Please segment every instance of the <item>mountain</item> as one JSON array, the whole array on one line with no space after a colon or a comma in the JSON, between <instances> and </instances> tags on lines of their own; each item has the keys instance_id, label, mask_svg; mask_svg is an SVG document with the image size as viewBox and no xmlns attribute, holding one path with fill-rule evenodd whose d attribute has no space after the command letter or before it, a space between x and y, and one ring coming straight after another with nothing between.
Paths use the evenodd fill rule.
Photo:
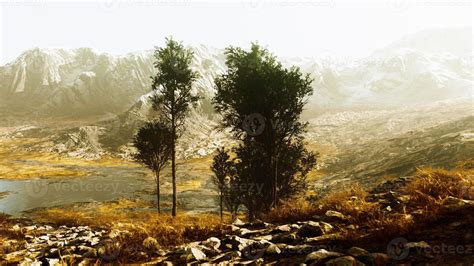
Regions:
<instances>
[{"instance_id":1,"label":"mountain","mask_svg":"<svg viewBox=\"0 0 474 266\"><path fill-rule=\"evenodd\" d=\"M37 111L49 115L55 114L68 115L85 115L122 112L130 108L141 96L149 91L151 86L150 77L154 74L153 61L154 63L153 51L149 51L130 53L123 56L114 56L104 53L100 53L88 48L83 48L71 50L57 49L40 49L36 48L25 52L14 61L0 68L0 112L18 111L21 115ZM201 75L194 86L196 93L207 99L213 94L213 78L224 70L223 55L205 46L194 47L195 56L191 66Z\"/></svg>"},{"instance_id":2,"label":"mountain","mask_svg":"<svg viewBox=\"0 0 474 266\"><path fill-rule=\"evenodd\" d=\"M315 80L314 84L315 92L307 108L309 113L352 108L376 108L395 107L413 104L423 104L453 98L472 97L473 76L471 57L472 34L468 30L450 29L435 29L412 34L382 49L377 50L370 57L353 60L345 60L329 57L301 58L280 58L285 66L295 65L301 68L302 72L311 74ZM10 113L14 111L24 116L31 112L48 114L81 115L112 113L118 114L125 111L140 101L140 97L150 91L150 78L154 73L152 51L130 53L122 56L114 56L85 48L71 50L57 49L37 49L25 52L12 62L0 68L0 113ZM208 113L212 113L210 99L214 93L214 78L226 70L223 50L201 46L189 47L196 53L191 66L200 76L194 86L195 92L202 96L201 109Z\"/></svg>"}]
</instances>

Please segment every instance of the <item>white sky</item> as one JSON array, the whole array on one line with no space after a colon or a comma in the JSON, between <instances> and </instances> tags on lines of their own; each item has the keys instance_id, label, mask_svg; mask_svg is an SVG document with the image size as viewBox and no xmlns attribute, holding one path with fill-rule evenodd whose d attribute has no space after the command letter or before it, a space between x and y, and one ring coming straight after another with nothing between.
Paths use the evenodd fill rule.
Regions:
<instances>
[{"instance_id":1,"label":"white sky","mask_svg":"<svg viewBox=\"0 0 474 266\"><path fill-rule=\"evenodd\" d=\"M192 0L118 0L61 2L42 0L0 0L0 65L10 61L26 50L34 47L51 48L66 48L89 47L114 54L121 54L133 51L149 49L162 44L165 36L171 35L187 44L203 44L220 48L232 45L248 47L250 42L257 40L276 54L282 56L315 56L322 53L351 57L359 57L369 55L374 49L382 47L398 39L404 35L428 28L444 27L472 27L472 0L394 0L363 2L335 0L283 0L276 2L268 0L261 0L225 2L196 2Z\"/></svg>"}]
</instances>

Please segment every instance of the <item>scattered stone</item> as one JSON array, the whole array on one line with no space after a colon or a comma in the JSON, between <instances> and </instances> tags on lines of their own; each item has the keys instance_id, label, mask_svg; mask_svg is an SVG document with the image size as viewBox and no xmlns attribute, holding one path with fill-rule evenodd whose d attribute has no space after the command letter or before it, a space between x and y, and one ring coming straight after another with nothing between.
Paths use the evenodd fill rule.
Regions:
<instances>
[{"instance_id":1,"label":"scattered stone","mask_svg":"<svg viewBox=\"0 0 474 266\"><path fill-rule=\"evenodd\" d=\"M281 253L282 252L280 248L279 249L278 245L274 244L270 244L265 251L265 254L270 255L277 255Z\"/></svg>"},{"instance_id":2,"label":"scattered stone","mask_svg":"<svg viewBox=\"0 0 474 266\"><path fill-rule=\"evenodd\" d=\"M239 227L242 226L243 226L246 224L238 218L236 218L233 222L232 224Z\"/></svg>"},{"instance_id":3,"label":"scattered stone","mask_svg":"<svg viewBox=\"0 0 474 266\"><path fill-rule=\"evenodd\" d=\"M219 249L220 245L221 245L221 241L217 238L215 237L211 237L201 243L205 246L216 250Z\"/></svg>"},{"instance_id":4,"label":"scattered stone","mask_svg":"<svg viewBox=\"0 0 474 266\"><path fill-rule=\"evenodd\" d=\"M345 222L349 219L341 213L336 211L330 210L328 210L321 218L323 221L328 222Z\"/></svg>"},{"instance_id":5,"label":"scattered stone","mask_svg":"<svg viewBox=\"0 0 474 266\"><path fill-rule=\"evenodd\" d=\"M357 247L352 247L348 250L348 254L354 257L357 257L369 254L369 252L361 248Z\"/></svg>"},{"instance_id":6,"label":"scattered stone","mask_svg":"<svg viewBox=\"0 0 474 266\"><path fill-rule=\"evenodd\" d=\"M296 242L297 242L298 237L297 239L296 233L284 233L286 234L281 234L273 236L272 238L272 242L275 243L279 243L292 244Z\"/></svg>"},{"instance_id":7,"label":"scattered stone","mask_svg":"<svg viewBox=\"0 0 474 266\"><path fill-rule=\"evenodd\" d=\"M194 247L190 247L192 248L189 248L189 254L192 255L192 258L197 261L203 261L207 259L206 254L201 251L200 249Z\"/></svg>"},{"instance_id":8,"label":"scattered stone","mask_svg":"<svg viewBox=\"0 0 474 266\"><path fill-rule=\"evenodd\" d=\"M354 258L350 256L342 256L331 260L325 263L326 266L359 266L365 265Z\"/></svg>"},{"instance_id":9,"label":"scattered stone","mask_svg":"<svg viewBox=\"0 0 474 266\"><path fill-rule=\"evenodd\" d=\"M329 232L334 228L330 225L330 224L322 222L315 222L311 221L302 225L300 229L298 230L297 235L300 237L313 237L320 236Z\"/></svg>"},{"instance_id":10,"label":"scattered stone","mask_svg":"<svg viewBox=\"0 0 474 266\"><path fill-rule=\"evenodd\" d=\"M277 227L273 230L272 231L273 234L278 233L290 232L292 228L291 229L290 225L286 224L287 225L282 225Z\"/></svg>"},{"instance_id":11,"label":"scattered stone","mask_svg":"<svg viewBox=\"0 0 474 266\"><path fill-rule=\"evenodd\" d=\"M305 263L312 263L316 264L324 262L324 261L329 259L332 258L343 256L343 254L336 252L328 251L324 249L319 249L319 250L312 252L306 256Z\"/></svg>"},{"instance_id":12,"label":"scattered stone","mask_svg":"<svg viewBox=\"0 0 474 266\"><path fill-rule=\"evenodd\" d=\"M358 256L357 259L364 263L368 265L383 266L388 265L390 260L389 256L387 254L381 253L369 253L369 254Z\"/></svg>"}]
</instances>

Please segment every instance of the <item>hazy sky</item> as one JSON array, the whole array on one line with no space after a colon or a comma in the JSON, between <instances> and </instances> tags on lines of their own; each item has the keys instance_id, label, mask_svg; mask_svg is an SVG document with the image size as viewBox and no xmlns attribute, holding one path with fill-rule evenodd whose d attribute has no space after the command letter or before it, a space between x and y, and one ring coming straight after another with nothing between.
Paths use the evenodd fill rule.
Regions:
<instances>
[{"instance_id":1,"label":"hazy sky","mask_svg":"<svg viewBox=\"0 0 474 266\"><path fill-rule=\"evenodd\" d=\"M190 0L117 0L73 2L38 0L0 0L0 64L11 61L22 52L33 47L59 48L93 47L100 51L118 54L152 48L163 43L164 37L170 35L189 44L203 44L221 48L231 45L248 46L251 41L258 41L280 56L315 56L322 53L343 56L358 57L367 55L375 49L386 45L404 35L428 28L445 27L464 27L472 25L472 7L471 0L389 0L367 1L309 0L283 1L255 0L248 2L241 1L227 2L197 2Z\"/></svg>"}]
</instances>

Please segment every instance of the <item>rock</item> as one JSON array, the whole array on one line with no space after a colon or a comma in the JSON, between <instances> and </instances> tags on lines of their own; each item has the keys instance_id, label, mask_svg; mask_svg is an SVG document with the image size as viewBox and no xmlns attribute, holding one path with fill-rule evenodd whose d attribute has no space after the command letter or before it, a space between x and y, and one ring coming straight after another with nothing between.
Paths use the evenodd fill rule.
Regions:
<instances>
[{"instance_id":1,"label":"rock","mask_svg":"<svg viewBox=\"0 0 474 266\"><path fill-rule=\"evenodd\" d=\"M190 249L189 247L189 252L188 254L192 255L192 258L197 261L202 261L206 260L207 257L206 257L205 253L204 253L199 249L195 247L191 247Z\"/></svg>"},{"instance_id":2,"label":"rock","mask_svg":"<svg viewBox=\"0 0 474 266\"><path fill-rule=\"evenodd\" d=\"M285 253L288 253L294 255L303 255L309 254L315 250L315 249L313 246L305 244L301 245L290 245L286 246L285 251Z\"/></svg>"},{"instance_id":3,"label":"rock","mask_svg":"<svg viewBox=\"0 0 474 266\"><path fill-rule=\"evenodd\" d=\"M236 259L241 257L241 253L240 252L232 251L217 256L217 257L211 259L211 262L215 264L219 264L222 262L227 262L232 261Z\"/></svg>"},{"instance_id":4,"label":"rock","mask_svg":"<svg viewBox=\"0 0 474 266\"><path fill-rule=\"evenodd\" d=\"M13 226L12 225L12 230L15 231L21 231L21 229L20 225L16 224Z\"/></svg>"},{"instance_id":5,"label":"rock","mask_svg":"<svg viewBox=\"0 0 474 266\"><path fill-rule=\"evenodd\" d=\"M268 233L268 231L267 229L251 230L250 230L246 228L241 228L238 232L239 235L245 237L250 238L254 236L263 234Z\"/></svg>"},{"instance_id":6,"label":"rock","mask_svg":"<svg viewBox=\"0 0 474 266\"><path fill-rule=\"evenodd\" d=\"M366 264L369 265L379 266L383 266L388 265L390 260L388 255L383 253L371 253L363 255L357 257L357 259Z\"/></svg>"},{"instance_id":7,"label":"rock","mask_svg":"<svg viewBox=\"0 0 474 266\"><path fill-rule=\"evenodd\" d=\"M253 243L254 241L249 239L243 238L236 236L232 236L228 239L227 239L226 243L230 244L232 249L234 250L241 251L247 246Z\"/></svg>"},{"instance_id":8,"label":"rock","mask_svg":"<svg viewBox=\"0 0 474 266\"><path fill-rule=\"evenodd\" d=\"M267 247L271 245L272 244L266 241L260 241L258 242L254 242L248 245L244 248L241 250L242 256L243 258L248 259L254 260L263 257L267 248Z\"/></svg>"},{"instance_id":9,"label":"rock","mask_svg":"<svg viewBox=\"0 0 474 266\"><path fill-rule=\"evenodd\" d=\"M326 266L359 266L365 265L354 258L350 256L342 256L331 260L325 263Z\"/></svg>"},{"instance_id":10,"label":"rock","mask_svg":"<svg viewBox=\"0 0 474 266\"><path fill-rule=\"evenodd\" d=\"M319 250L312 252L306 256L305 261L305 263L312 263L316 264L324 262L326 260L337 257L343 256L343 254L336 252L328 251L324 249L319 249Z\"/></svg>"},{"instance_id":11,"label":"rock","mask_svg":"<svg viewBox=\"0 0 474 266\"><path fill-rule=\"evenodd\" d=\"M257 219L247 225L253 229L261 229L266 228L270 226L270 224L264 222L258 219Z\"/></svg>"},{"instance_id":12,"label":"rock","mask_svg":"<svg viewBox=\"0 0 474 266\"><path fill-rule=\"evenodd\" d=\"M292 231L291 230L291 229L290 225L286 224L287 225L281 225L275 228L271 231L272 234L279 233L283 233Z\"/></svg>"},{"instance_id":13,"label":"rock","mask_svg":"<svg viewBox=\"0 0 474 266\"><path fill-rule=\"evenodd\" d=\"M274 235L271 240L274 243L279 243L292 244L296 242L297 242L298 237L297 239L296 233L286 233L284 234Z\"/></svg>"},{"instance_id":14,"label":"rock","mask_svg":"<svg viewBox=\"0 0 474 266\"><path fill-rule=\"evenodd\" d=\"M314 237L322 235L331 231L333 228L330 224L322 222L315 222L311 221L302 225L300 229L298 230L297 235L300 237Z\"/></svg>"},{"instance_id":15,"label":"rock","mask_svg":"<svg viewBox=\"0 0 474 266\"><path fill-rule=\"evenodd\" d=\"M277 255L281 253L282 252L280 248L279 249L278 245L272 243L272 244L269 245L265 251L265 254L270 255Z\"/></svg>"},{"instance_id":16,"label":"rock","mask_svg":"<svg viewBox=\"0 0 474 266\"><path fill-rule=\"evenodd\" d=\"M45 242L49 240L49 237L46 235L41 235L43 236L38 236L40 237L36 238L42 242Z\"/></svg>"},{"instance_id":17,"label":"rock","mask_svg":"<svg viewBox=\"0 0 474 266\"><path fill-rule=\"evenodd\" d=\"M360 256L369 254L369 252L361 248L357 247L352 247L348 250L348 254L354 257L358 257Z\"/></svg>"},{"instance_id":18,"label":"rock","mask_svg":"<svg viewBox=\"0 0 474 266\"><path fill-rule=\"evenodd\" d=\"M358 228L354 225L352 224L351 224L346 227L348 230L354 230Z\"/></svg>"},{"instance_id":19,"label":"rock","mask_svg":"<svg viewBox=\"0 0 474 266\"><path fill-rule=\"evenodd\" d=\"M263 240L270 241L274 238L273 237L272 235L260 235L262 236L257 236L253 237L253 239L258 241Z\"/></svg>"},{"instance_id":20,"label":"rock","mask_svg":"<svg viewBox=\"0 0 474 266\"><path fill-rule=\"evenodd\" d=\"M46 260L48 264L48 265L53 266L57 265L61 265L60 262L60 260L55 258L47 258Z\"/></svg>"},{"instance_id":21,"label":"rock","mask_svg":"<svg viewBox=\"0 0 474 266\"><path fill-rule=\"evenodd\" d=\"M201 244L205 246L216 250L220 248L221 243L220 239L219 239L215 237L211 237L209 238L201 243Z\"/></svg>"},{"instance_id":22,"label":"rock","mask_svg":"<svg viewBox=\"0 0 474 266\"><path fill-rule=\"evenodd\" d=\"M345 222L349 219L341 213L336 211L330 210L328 210L321 218L323 221L328 222Z\"/></svg>"},{"instance_id":23,"label":"rock","mask_svg":"<svg viewBox=\"0 0 474 266\"><path fill-rule=\"evenodd\" d=\"M245 225L245 223L238 218L236 218L233 222L232 224L236 226L240 227Z\"/></svg>"}]
</instances>

